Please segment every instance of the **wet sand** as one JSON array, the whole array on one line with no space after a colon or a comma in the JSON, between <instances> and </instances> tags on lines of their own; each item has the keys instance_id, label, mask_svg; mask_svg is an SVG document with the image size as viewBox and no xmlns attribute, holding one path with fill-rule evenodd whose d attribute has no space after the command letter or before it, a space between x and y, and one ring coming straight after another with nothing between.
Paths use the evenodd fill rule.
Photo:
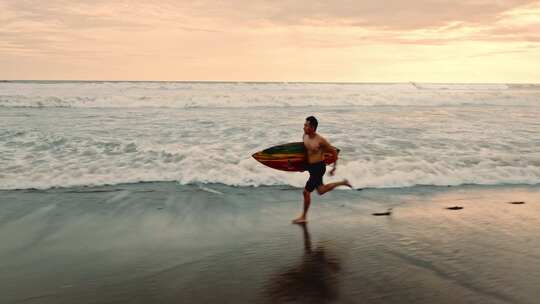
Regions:
<instances>
[{"instance_id":1,"label":"wet sand","mask_svg":"<svg viewBox=\"0 0 540 304\"><path fill-rule=\"evenodd\" d=\"M289 222L301 211L301 190L287 187L232 187L220 185L184 186L173 183L147 183L89 188L38 190L0 191L0 303L538 303L540 291L540 186L502 186L420 187L400 189L369 189L361 191L334 191L322 197L315 196L307 225L293 225Z\"/></svg>"}]
</instances>

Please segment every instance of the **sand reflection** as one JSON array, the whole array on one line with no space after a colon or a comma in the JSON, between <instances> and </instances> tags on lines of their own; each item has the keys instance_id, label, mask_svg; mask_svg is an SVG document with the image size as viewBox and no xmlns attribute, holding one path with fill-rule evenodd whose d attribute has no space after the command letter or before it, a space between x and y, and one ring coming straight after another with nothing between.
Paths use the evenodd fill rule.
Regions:
<instances>
[{"instance_id":1,"label":"sand reflection","mask_svg":"<svg viewBox=\"0 0 540 304\"><path fill-rule=\"evenodd\" d=\"M339 260L328 251L322 243L313 248L310 235L307 224L297 225L302 229L304 242L304 251L300 261L298 263L271 277L269 282L265 291L265 295L269 302L290 302L323 303L332 301L338 299L338 279L337 275L341 269Z\"/></svg>"}]
</instances>

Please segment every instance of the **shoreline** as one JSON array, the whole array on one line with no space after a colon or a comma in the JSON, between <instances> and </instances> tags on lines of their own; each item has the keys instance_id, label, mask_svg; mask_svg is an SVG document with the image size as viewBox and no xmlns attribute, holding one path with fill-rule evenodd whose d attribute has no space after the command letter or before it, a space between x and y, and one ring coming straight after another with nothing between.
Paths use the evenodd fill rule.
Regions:
<instances>
[{"instance_id":1,"label":"shoreline","mask_svg":"<svg viewBox=\"0 0 540 304\"><path fill-rule=\"evenodd\" d=\"M250 189L260 189L295 190L302 191L302 187L298 187L286 184L278 185L231 185L220 183L197 183L181 184L177 181L138 181L136 182L131 182L111 184L85 185L75 185L62 187L34 188L26 188L0 189L0 193L5 192L15 192L19 191L28 192L69 191L87 190L90 191L102 192L112 191L115 189L127 189L141 185L155 185L159 190L163 187L169 190L171 186L178 187L193 187L197 188L206 187L216 187L222 189L239 189L243 188ZM431 185L419 184L411 186L397 187L390 186L386 187L366 187L349 189L343 188L337 188L338 190L353 191L403 191L403 192L420 190L421 191L429 190L436 191L442 191L451 188L462 188L466 189L473 188L486 189L509 188L540 188L540 184L518 183L488 184L468 184L448 185Z\"/></svg>"}]
</instances>

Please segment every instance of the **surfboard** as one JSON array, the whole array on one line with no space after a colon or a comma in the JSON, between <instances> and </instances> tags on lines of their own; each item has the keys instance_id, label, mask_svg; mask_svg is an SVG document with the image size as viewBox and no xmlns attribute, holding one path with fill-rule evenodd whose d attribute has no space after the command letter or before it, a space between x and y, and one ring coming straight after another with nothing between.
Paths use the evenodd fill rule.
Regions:
<instances>
[{"instance_id":1,"label":"surfboard","mask_svg":"<svg viewBox=\"0 0 540 304\"><path fill-rule=\"evenodd\" d=\"M306 158L304 142L293 142L274 146L252 154L252 157L261 163L271 168L284 171L294 171L298 172L305 171ZM324 153L323 155L324 161L327 165L335 162L337 158L333 158L331 153ZM338 154L340 150L334 147L337 150Z\"/></svg>"}]
</instances>

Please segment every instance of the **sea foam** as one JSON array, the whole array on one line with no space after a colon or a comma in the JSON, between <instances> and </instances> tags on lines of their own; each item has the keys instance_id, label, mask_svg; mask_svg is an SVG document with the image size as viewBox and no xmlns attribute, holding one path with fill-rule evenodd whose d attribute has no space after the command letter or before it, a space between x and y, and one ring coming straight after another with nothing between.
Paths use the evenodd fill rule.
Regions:
<instances>
[{"instance_id":1,"label":"sea foam","mask_svg":"<svg viewBox=\"0 0 540 304\"><path fill-rule=\"evenodd\" d=\"M316 115L320 122L318 131L341 150L336 176L325 175L326 182L348 177L355 187L405 187L419 185L498 184L540 184L540 90L535 85L399 84L221 83L56 82L46 83L0 83L0 189L17 189L83 186L160 181L173 181L183 184L218 183L237 186L284 185L303 187L308 173L287 173L268 168L251 158L251 154L273 145L301 140L305 116Z\"/></svg>"},{"instance_id":2,"label":"sea foam","mask_svg":"<svg viewBox=\"0 0 540 304\"><path fill-rule=\"evenodd\" d=\"M88 107L98 108L155 107L178 108L221 107L227 108L236 107L288 107L311 106L427 106L476 104L481 105L534 105L538 100L540 85L474 84L385 83L378 84L302 83L215 83L193 82L8 82L0 84L0 107Z\"/></svg>"}]
</instances>

